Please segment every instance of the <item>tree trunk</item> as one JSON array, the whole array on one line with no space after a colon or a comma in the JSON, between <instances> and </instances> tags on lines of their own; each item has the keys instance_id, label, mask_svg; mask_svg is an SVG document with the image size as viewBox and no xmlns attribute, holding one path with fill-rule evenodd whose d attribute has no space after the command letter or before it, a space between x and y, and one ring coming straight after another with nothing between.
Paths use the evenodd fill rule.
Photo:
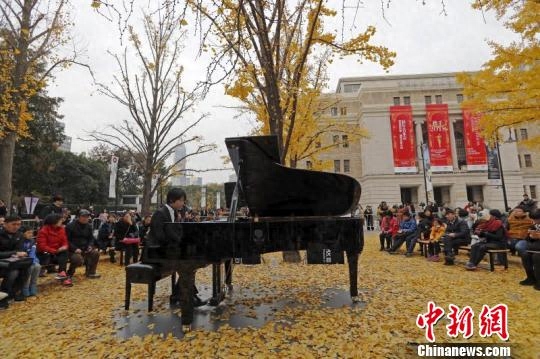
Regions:
<instances>
[{"instance_id":1,"label":"tree trunk","mask_svg":"<svg viewBox=\"0 0 540 359\"><path fill-rule=\"evenodd\" d=\"M141 212L142 215L146 215L150 213L151 198L152 190L152 172L146 171L144 175L143 184L143 196Z\"/></svg>"},{"instance_id":2,"label":"tree trunk","mask_svg":"<svg viewBox=\"0 0 540 359\"><path fill-rule=\"evenodd\" d=\"M0 199L4 200L8 211L11 212L12 188L12 177L13 163L16 139L16 135L9 131L4 138L0 139Z\"/></svg>"}]
</instances>

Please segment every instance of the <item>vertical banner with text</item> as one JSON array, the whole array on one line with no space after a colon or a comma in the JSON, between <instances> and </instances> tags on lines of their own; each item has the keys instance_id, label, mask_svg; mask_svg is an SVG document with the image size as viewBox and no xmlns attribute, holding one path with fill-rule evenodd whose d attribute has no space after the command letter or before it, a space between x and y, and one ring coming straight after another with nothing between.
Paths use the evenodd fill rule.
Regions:
<instances>
[{"instance_id":1,"label":"vertical banner with text","mask_svg":"<svg viewBox=\"0 0 540 359\"><path fill-rule=\"evenodd\" d=\"M453 171L452 154L450 136L450 126L448 114L448 104L428 104L426 107L426 114L431 167L432 171L437 172L449 172Z\"/></svg>"},{"instance_id":2,"label":"vertical banner with text","mask_svg":"<svg viewBox=\"0 0 540 359\"><path fill-rule=\"evenodd\" d=\"M502 182L499 158L499 151L497 145L492 148L486 146L488 166L488 180L490 185L501 186Z\"/></svg>"},{"instance_id":3,"label":"vertical banner with text","mask_svg":"<svg viewBox=\"0 0 540 359\"><path fill-rule=\"evenodd\" d=\"M116 182L118 166L118 162L119 158L115 156L111 156L110 169L110 173L109 194L109 198L116 198Z\"/></svg>"},{"instance_id":4,"label":"vertical banner with text","mask_svg":"<svg viewBox=\"0 0 540 359\"><path fill-rule=\"evenodd\" d=\"M475 113L468 109L463 109L463 119L465 143L467 170L472 171L476 171L487 170L488 167L487 162L486 145L483 139L480 135L479 121L481 116L479 114Z\"/></svg>"},{"instance_id":5,"label":"vertical banner with text","mask_svg":"<svg viewBox=\"0 0 540 359\"><path fill-rule=\"evenodd\" d=\"M432 174L430 157L429 156L429 149L428 144L423 143L425 144L422 144L423 162L425 179L426 189L427 192L432 192L433 190L433 186L431 174Z\"/></svg>"},{"instance_id":6,"label":"vertical banner with text","mask_svg":"<svg viewBox=\"0 0 540 359\"><path fill-rule=\"evenodd\" d=\"M415 147L415 142L414 129L411 106L391 106L390 108L391 130L394 162L394 173L417 173Z\"/></svg>"}]
</instances>

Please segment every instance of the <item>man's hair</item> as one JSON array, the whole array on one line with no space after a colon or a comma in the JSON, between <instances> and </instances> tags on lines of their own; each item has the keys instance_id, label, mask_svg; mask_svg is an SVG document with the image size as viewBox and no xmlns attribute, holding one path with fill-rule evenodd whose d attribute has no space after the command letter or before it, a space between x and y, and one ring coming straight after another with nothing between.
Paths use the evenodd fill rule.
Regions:
<instances>
[{"instance_id":1,"label":"man's hair","mask_svg":"<svg viewBox=\"0 0 540 359\"><path fill-rule=\"evenodd\" d=\"M59 220L63 218L61 215L53 213L46 216L43 223L45 225L52 225L58 223Z\"/></svg>"},{"instance_id":2,"label":"man's hair","mask_svg":"<svg viewBox=\"0 0 540 359\"><path fill-rule=\"evenodd\" d=\"M19 221L23 220L22 219L22 218L16 215L11 215L6 217L5 218L5 223L9 223Z\"/></svg>"},{"instance_id":3,"label":"man's hair","mask_svg":"<svg viewBox=\"0 0 540 359\"><path fill-rule=\"evenodd\" d=\"M64 200L63 196L59 195L60 194L55 194L53 197L53 202L60 201L64 201Z\"/></svg>"},{"instance_id":4,"label":"man's hair","mask_svg":"<svg viewBox=\"0 0 540 359\"><path fill-rule=\"evenodd\" d=\"M187 196L185 191L183 189L179 188L173 188L167 192L166 200L167 204L173 203L174 202L180 199L182 199L186 200Z\"/></svg>"}]
</instances>

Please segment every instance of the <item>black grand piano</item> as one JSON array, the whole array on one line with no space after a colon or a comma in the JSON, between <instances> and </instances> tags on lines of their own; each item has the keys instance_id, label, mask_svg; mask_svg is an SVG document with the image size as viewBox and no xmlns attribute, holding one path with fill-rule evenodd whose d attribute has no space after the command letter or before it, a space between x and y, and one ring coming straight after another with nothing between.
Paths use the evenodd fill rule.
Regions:
<instances>
[{"instance_id":1,"label":"black grand piano","mask_svg":"<svg viewBox=\"0 0 540 359\"><path fill-rule=\"evenodd\" d=\"M227 199L230 215L227 221L172 223L166 224L168 231L175 231L175 237L181 236L181 241L165 248L150 244L143 251L143 263L172 268L182 260L196 260L213 266L213 279L211 304L216 305L223 300L227 287L231 285L233 264L258 264L261 260L261 254L270 252L307 250L307 264L344 264L344 252L347 257L350 282L350 294L354 301L358 294L357 283L358 259L364 244L361 220L350 215L359 200L361 191L359 183L351 177L344 175L289 168L280 164L280 158L276 136L230 137L225 140L237 177L237 182L226 186L232 189ZM235 218L239 204L246 205L250 212L248 218Z\"/></svg>"}]
</instances>

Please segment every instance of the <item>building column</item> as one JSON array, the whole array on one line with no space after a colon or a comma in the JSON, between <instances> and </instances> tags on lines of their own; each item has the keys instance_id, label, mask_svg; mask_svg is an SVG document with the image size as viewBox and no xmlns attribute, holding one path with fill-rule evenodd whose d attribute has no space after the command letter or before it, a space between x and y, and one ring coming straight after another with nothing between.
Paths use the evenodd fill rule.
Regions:
<instances>
[{"instance_id":1,"label":"building column","mask_svg":"<svg viewBox=\"0 0 540 359\"><path fill-rule=\"evenodd\" d=\"M459 169L458 164L457 154L455 136L454 128L454 124L455 120L451 120L449 121L450 127L450 134L451 152L452 156L453 170L456 171Z\"/></svg>"}]
</instances>

